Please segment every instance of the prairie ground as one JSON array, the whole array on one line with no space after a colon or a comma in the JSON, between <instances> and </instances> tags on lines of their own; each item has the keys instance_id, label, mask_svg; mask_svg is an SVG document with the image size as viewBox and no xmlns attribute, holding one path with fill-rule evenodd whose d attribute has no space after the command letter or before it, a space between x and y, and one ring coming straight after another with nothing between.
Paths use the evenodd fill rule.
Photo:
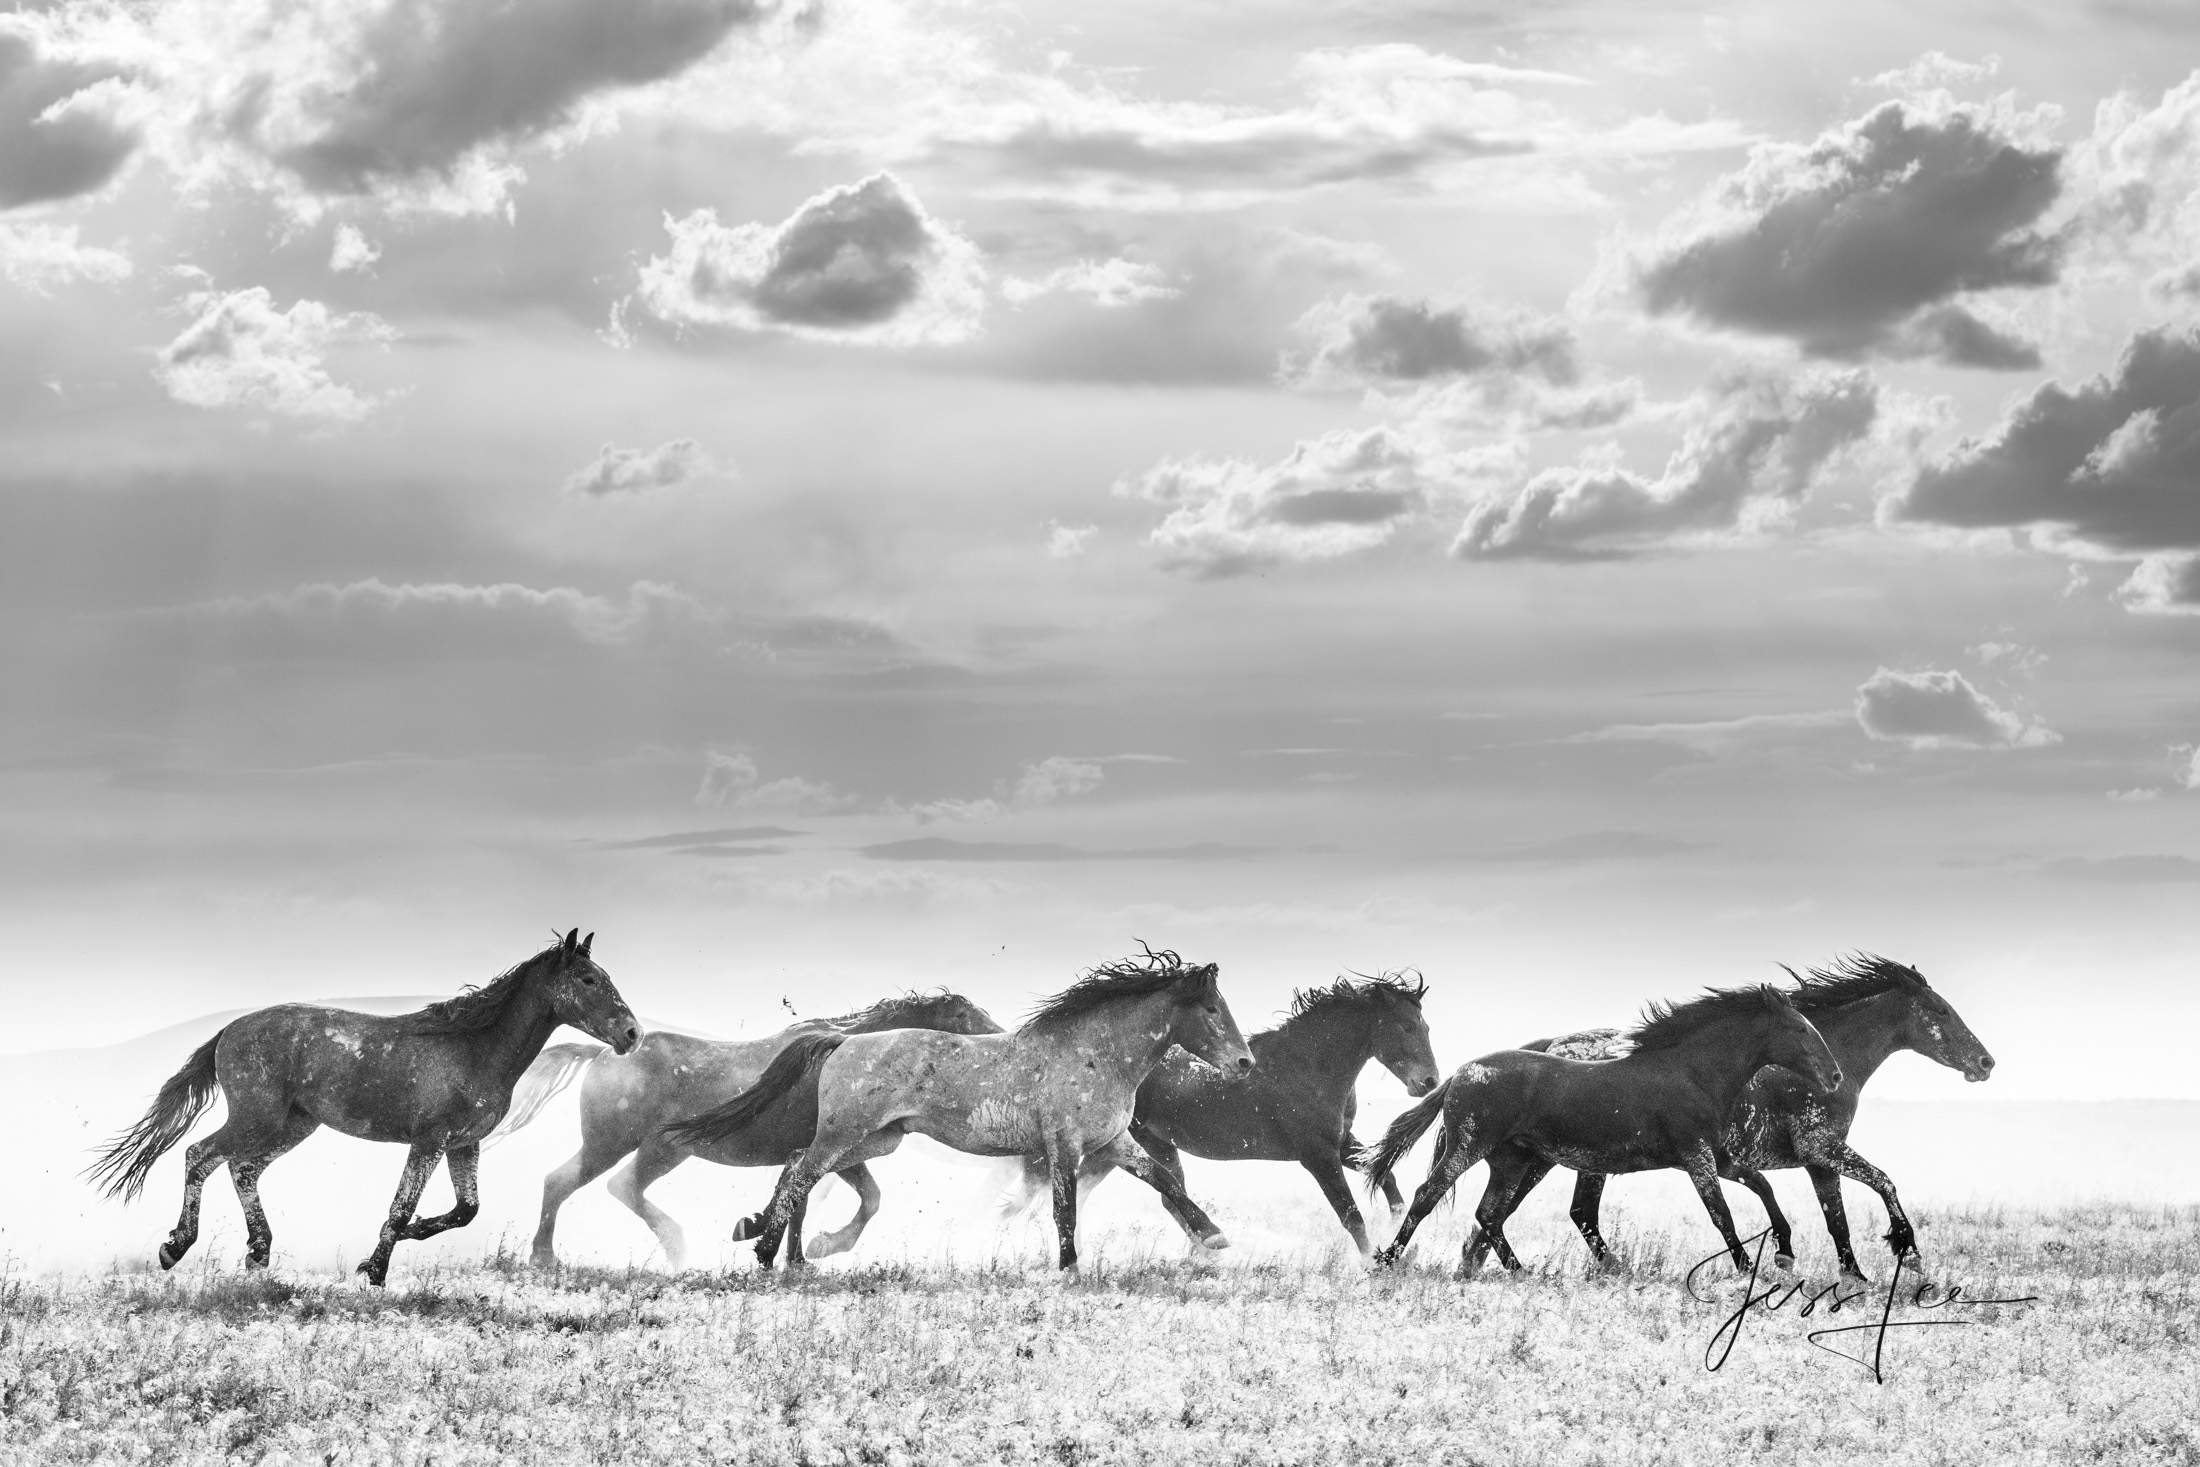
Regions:
<instances>
[{"instance_id":1,"label":"prairie ground","mask_svg":"<svg viewBox=\"0 0 2200 1467\"><path fill-rule=\"evenodd\" d=\"M1559 1235L1528 1239L1545 1260L1521 1275L1456 1276L1460 1217L1440 1213L1404 1268L1373 1275L1342 1247L1191 1262L1162 1234L1121 1229L1090 1240L1083 1270L1056 1276L1035 1231L1007 1238L994 1262L850 1261L796 1275L577 1269L538 1275L506 1261L400 1269L382 1292L335 1273L238 1275L230 1258L194 1259L178 1271L0 1282L0 1458L10 1462L694 1462L1709 1463L1732 1462L2199 1463L2200 1208L2109 1206L2041 1211L1974 1209L1928 1216L1922 1238L1932 1280L1972 1298L2036 1297L2032 1303L1922 1309L1906 1273L1887 1330L1829 1336L1819 1343L1865 1358L1883 1342L1882 1377L1805 1339L1810 1330L1879 1320L1886 1294L1800 1319L1803 1297L1748 1314L1737 1341L1716 1333L1744 1300L1745 1283L1724 1266L1687 1280L1712 1238L1704 1222L1616 1226L1626 1269L1590 1272ZM1805 1249L1813 1292L1833 1282L1829 1256ZM1722 1368L1707 1369L1707 1350L1729 1344Z\"/></svg>"}]
</instances>

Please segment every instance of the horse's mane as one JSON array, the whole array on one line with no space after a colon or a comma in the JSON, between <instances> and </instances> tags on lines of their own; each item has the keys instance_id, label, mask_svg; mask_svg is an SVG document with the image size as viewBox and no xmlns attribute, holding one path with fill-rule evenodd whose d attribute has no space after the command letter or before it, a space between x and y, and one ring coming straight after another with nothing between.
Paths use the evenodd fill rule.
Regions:
<instances>
[{"instance_id":1,"label":"horse's mane","mask_svg":"<svg viewBox=\"0 0 2200 1467\"><path fill-rule=\"evenodd\" d=\"M1789 996L1775 985L1763 984L1733 989L1708 989L1698 997L1678 1002L1653 1001L1645 1007L1641 1021L1624 1036L1635 1053L1676 1047L1707 1025L1722 1020L1750 1015L1771 1007L1792 1008Z\"/></svg>"},{"instance_id":2,"label":"horse's mane","mask_svg":"<svg viewBox=\"0 0 2200 1467\"><path fill-rule=\"evenodd\" d=\"M1895 990L1931 989L1922 974L1908 965L1871 953L1859 952L1841 956L1831 968L1811 968L1807 977L1789 970L1797 985L1788 993L1791 1000L1807 1017Z\"/></svg>"},{"instance_id":3,"label":"horse's mane","mask_svg":"<svg viewBox=\"0 0 2200 1467\"><path fill-rule=\"evenodd\" d=\"M962 1004L983 1015L983 1011L966 998L943 988L930 993L909 990L882 998L863 1008L825 1020L832 1027L843 1032L855 1032L914 1026L897 1021L909 1016L930 1014L951 1004Z\"/></svg>"},{"instance_id":4,"label":"horse's mane","mask_svg":"<svg viewBox=\"0 0 2200 1467\"><path fill-rule=\"evenodd\" d=\"M1315 1016L1334 1008L1355 1006L1375 999L1386 993L1396 994L1419 1005L1426 991L1425 978L1416 970L1396 970L1371 975L1348 973L1327 984L1319 984L1294 991L1289 1011L1279 1029L1290 1027L1296 1021Z\"/></svg>"},{"instance_id":5,"label":"horse's mane","mask_svg":"<svg viewBox=\"0 0 2200 1467\"><path fill-rule=\"evenodd\" d=\"M1190 975L1204 973L1209 987L1215 983L1214 964L1189 968L1175 951L1144 948L1141 954L1092 968L1066 989L1042 1001L1027 1016L1019 1032L1028 1033L1068 1023L1118 999L1145 995L1165 990Z\"/></svg>"},{"instance_id":6,"label":"horse's mane","mask_svg":"<svg viewBox=\"0 0 2200 1467\"><path fill-rule=\"evenodd\" d=\"M562 952L562 938L524 960L483 986L468 985L457 995L394 1018L407 1032L426 1035L445 1035L475 1032L495 1026L542 962Z\"/></svg>"}]
</instances>

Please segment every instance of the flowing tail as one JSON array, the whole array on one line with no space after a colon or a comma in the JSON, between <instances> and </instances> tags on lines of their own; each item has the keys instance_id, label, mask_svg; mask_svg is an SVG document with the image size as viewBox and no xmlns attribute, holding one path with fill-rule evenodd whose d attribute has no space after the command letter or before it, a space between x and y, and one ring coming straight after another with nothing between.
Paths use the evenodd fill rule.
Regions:
<instances>
[{"instance_id":1,"label":"flowing tail","mask_svg":"<svg viewBox=\"0 0 2200 1467\"><path fill-rule=\"evenodd\" d=\"M523 1074L515 1086L505 1117L490 1134L488 1141L498 1140L530 1124L554 1098L568 1087L579 1073L608 1050L606 1045L589 1043L566 1043L546 1047Z\"/></svg>"},{"instance_id":2,"label":"flowing tail","mask_svg":"<svg viewBox=\"0 0 2200 1467\"><path fill-rule=\"evenodd\" d=\"M164 1083L146 1114L107 1145L87 1174L109 1199L120 1194L126 1202L136 1200L158 1158L176 1145L211 1105L218 1087L215 1056L221 1035L219 1031L192 1054L183 1067Z\"/></svg>"},{"instance_id":3,"label":"flowing tail","mask_svg":"<svg viewBox=\"0 0 2200 1467\"><path fill-rule=\"evenodd\" d=\"M736 1137L805 1079L812 1081L825 1059L849 1037L834 1033L805 1035L791 1042L773 1059L754 1086L711 1109L665 1126L664 1134L676 1144L693 1149Z\"/></svg>"},{"instance_id":4,"label":"flowing tail","mask_svg":"<svg viewBox=\"0 0 2200 1467\"><path fill-rule=\"evenodd\" d=\"M1362 1148L1356 1158L1364 1172L1364 1188L1371 1199L1394 1171L1396 1166L1429 1127L1439 1121L1449 1092L1451 1081L1447 1079L1418 1103L1395 1119L1386 1131L1381 1141L1372 1147ZM1445 1139L1439 1127L1438 1146L1440 1152Z\"/></svg>"}]
</instances>

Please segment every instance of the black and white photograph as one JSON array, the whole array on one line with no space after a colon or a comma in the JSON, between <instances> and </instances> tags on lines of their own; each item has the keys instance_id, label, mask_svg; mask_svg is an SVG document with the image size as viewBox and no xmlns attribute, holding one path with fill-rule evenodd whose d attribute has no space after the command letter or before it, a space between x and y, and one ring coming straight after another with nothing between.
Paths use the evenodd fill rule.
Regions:
<instances>
[{"instance_id":1,"label":"black and white photograph","mask_svg":"<svg viewBox=\"0 0 2200 1467\"><path fill-rule=\"evenodd\" d=\"M1446 1464L1450 1466L2200 1464L2200 0L1121 0L0 0L0 1464L498 1464Z\"/></svg>"}]
</instances>

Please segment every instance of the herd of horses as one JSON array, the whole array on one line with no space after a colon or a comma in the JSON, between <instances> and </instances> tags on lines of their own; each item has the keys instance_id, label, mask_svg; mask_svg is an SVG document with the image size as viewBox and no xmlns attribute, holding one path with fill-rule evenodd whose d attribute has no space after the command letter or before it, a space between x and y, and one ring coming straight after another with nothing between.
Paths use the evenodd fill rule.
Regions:
<instances>
[{"instance_id":1,"label":"herd of horses","mask_svg":"<svg viewBox=\"0 0 2200 1467\"><path fill-rule=\"evenodd\" d=\"M1793 1238L1763 1172L1802 1166L1811 1176L1844 1272L1862 1277L1839 1194L1844 1177L1871 1188L1883 1200L1896 1259L1914 1256L1914 1233L1891 1180L1847 1144L1861 1089L1888 1055L1906 1048L1980 1082L1995 1062L1951 1005L1911 966L1861 953L1791 979L1650 1005L1633 1029L1585 1031L1486 1054L1439 1081L1417 975L1350 976L1297 993L1285 1021L1246 1040L1221 993L1217 968L1154 949L1093 969L1008 1031L959 994L907 994L834 1019L803 1021L762 1039L724 1042L643 1030L576 928L486 985L411 1013L386 1018L302 1003L261 1009L228 1023L163 1084L146 1115L106 1145L90 1172L110 1196L137 1197L155 1165L222 1095L225 1123L186 1150L182 1212L157 1255L171 1269L195 1243L204 1181L226 1162L247 1221L247 1268L266 1267L273 1242L257 1184L268 1165L322 1126L410 1148L400 1184L362 1274L382 1285L396 1244L467 1225L479 1211L478 1150L491 1136L527 1125L578 1075L581 1149L546 1177L533 1263L554 1266L557 1212L577 1189L624 1161L609 1189L649 1225L673 1268L686 1263L684 1232L645 1192L688 1158L782 1169L767 1206L736 1228L768 1269L785 1245L789 1267L851 1249L881 1202L868 1166L913 1131L975 1156L1022 1160L1004 1212L1051 1197L1062 1268L1076 1266L1079 1197L1115 1168L1151 1186L1197 1250L1227 1247L1225 1236L1190 1197L1180 1156L1295 1161L1308 1170L1361 1254L1394 1265L1428 1213L1478 1161L1490 1169L1461 1262L1471 1274L1493 1250L1505 1268L1520 1268L1503 1224L1554 1166L1577 1172L1571 1216L1596 1260L1609 1257L1597 1220L1606 1176L1670 1167L1687 1173L1737 1269L1750 1266L1719 1183L1739 1180L1765 1204L1781 1267L1793 1268ZM1431 1126L1438 1131L1430 1170L1386 1245L1376 1250L1345 1174L1354 1170L1397 1211L1396 1166ZM1369 1148L1353 1139L1356 1081L1368 1062L1382 1063L1418 1100ZM828 1172L857 1190L859 1210L845 1227L802 1241L806 1198ZM439 1163L448 1163L456 1206L422 1219L416 1205ZM598 1042L545 1047L562 1024Z\"/></svg>"}]
</instances>

